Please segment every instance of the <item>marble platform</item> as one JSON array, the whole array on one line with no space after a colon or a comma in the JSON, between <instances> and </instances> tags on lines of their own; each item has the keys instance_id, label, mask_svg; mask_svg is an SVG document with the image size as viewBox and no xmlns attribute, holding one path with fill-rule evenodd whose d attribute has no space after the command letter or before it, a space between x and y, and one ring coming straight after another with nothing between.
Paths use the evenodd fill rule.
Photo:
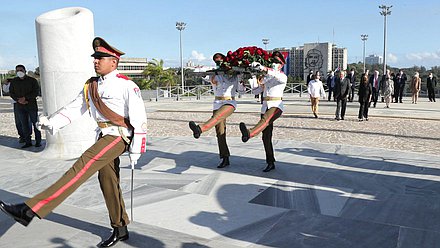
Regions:
<instances>
[{"instance_id":1,"label":"marble platform","mask_svg":"<svg viewBox=\"0 0 440 248\"><path fill-rule=\"evenodd\" d=\"M151 138L147 152L136 165L134 187L134 222L129 225L130 239L126 242L120 242L116 247L289 247L391 247L402 248L425 247L440 247L440 157L399 151L351 146L277 140L274 144L277 159L276 170L268 173L261 172L265 165L263 147L259 138L253 139L244 144L237 138L228 138L231 154L231 166L224 169L217 169L218 156L216 138L201 137L197 140L187 137L170 137L166 138ZM26 228L9 219L6 215L0 214L0 247L94 247L110 233L106 208L95 175L84 184L45 220L36 219ZM71 165L72 161L49 160L41 157L37 148L30 152L17 149L4 138L0 138L2 158L0 176L0 199L9 202L19 202L39 192L53 182ZM130 208L130 167L121 166L121 185L128 211ZM124 155L121 164L128 164L128 156Z\"/></svg>"}]
</instances>

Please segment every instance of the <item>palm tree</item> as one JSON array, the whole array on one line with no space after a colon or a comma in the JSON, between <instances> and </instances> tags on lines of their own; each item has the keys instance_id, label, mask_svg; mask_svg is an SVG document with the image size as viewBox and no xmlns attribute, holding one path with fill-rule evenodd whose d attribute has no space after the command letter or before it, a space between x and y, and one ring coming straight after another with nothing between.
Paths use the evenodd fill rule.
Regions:
<instances>
[{"instance_id":1,"label":"palm tree","mask_svg":"<svg viewBox=\"0 0 440 248\"><path fill-rule=\"evenodd\" d=\"M146 67L142 74L146 76L146 81L142 80L141 84L141 88L148 89L154 89L158 87L168 87L176 85L176 77L174 73L171 69L164 70L163 65L163 59L158 60L154 58L152 61L148 62Z\"/></svg>"}]
</instances>

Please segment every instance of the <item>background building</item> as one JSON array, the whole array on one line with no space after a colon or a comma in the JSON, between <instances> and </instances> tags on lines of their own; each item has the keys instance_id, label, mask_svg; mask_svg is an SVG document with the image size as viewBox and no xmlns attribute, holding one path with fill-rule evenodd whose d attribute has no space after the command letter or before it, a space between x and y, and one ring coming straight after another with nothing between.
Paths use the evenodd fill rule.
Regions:
<instances>
[{"instance_id":1,"label":"background building","mask_svg":"<svg viewBox=\"0 0 440 248\"><path fill-rule=\"evenodd\" d=\"M365 58L365 63L371 65L380 64L384 63L383 62L382 56L374 55L369 55L369 56Z\"/></svg>"},{"instance_id":2,"label":"background building","mask_svg":"<svg viewBox=\"0 0 440 248\"><path fill-rule=\"evenodd\" d=\"M302 46L289 48L277 48L273 50L281 51L285 55L286 59L285 74L294 77L306 78L306 77L310 70L316 71L320 71L322 75L327 75L328 71L338 69L347 69L348 53L346 48L339 48L334 44L328 42L324 43L307 43Z\"/></svg>"},{"instance_id":3,"label":"background building","mask_svg":"<svg viewBox=\"0 0 440 248\"><path fill-rule=\"evenodd\" d=\"M129 77L130 79L143 78L142 72L144 71L147 65L147 58L121 58L119 62L118 68L119 72Z\"/></svg>"}]
</instances>

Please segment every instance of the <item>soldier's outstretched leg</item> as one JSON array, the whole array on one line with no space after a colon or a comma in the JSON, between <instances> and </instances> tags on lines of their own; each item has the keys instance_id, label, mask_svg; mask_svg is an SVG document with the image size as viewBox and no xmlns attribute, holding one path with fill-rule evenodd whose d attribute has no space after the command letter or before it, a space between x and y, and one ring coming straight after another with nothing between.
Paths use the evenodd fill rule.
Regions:
<instances>
[{"instance_id":1,"label":"soldier's outstretched leg","mask_svg":"<svg viewBox=\"0 0 440 248\"><path fill-rule=\"evenodd\" d=\"M219 123L223 121L235 111L235 110L234 106L227 104L222 106L218 109L214 110L212 116L208 121L201 125L197 125L194 121L189 121L189 126L193 133L194 138L198 139L202 133L207 131L218 124Z\"/></svg>"}]
</instances>

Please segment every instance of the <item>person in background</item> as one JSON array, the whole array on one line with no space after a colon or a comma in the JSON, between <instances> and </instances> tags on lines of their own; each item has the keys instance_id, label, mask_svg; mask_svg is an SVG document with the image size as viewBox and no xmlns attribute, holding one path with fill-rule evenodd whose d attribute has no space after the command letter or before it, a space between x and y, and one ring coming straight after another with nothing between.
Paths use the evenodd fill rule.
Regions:
<instances>
[{"instance_id":1,"label":"person in background","mask_svg":"<svg viewBox=\"0 0 440 248\"><path fill-rule=\"evenodd\" d=\"M318 118L318 106L320 98L320 97L325 98L326 96L325 91L323 87L322 81L320 81L320 73L321 72L317 71L314 76L312 80L309 82L308 87L308 93L310 97L311 106L312 112L315 118Z\"/></svg>"},{"instance_id":2,"label":"person in background","mask_svg":"<svg viewBox=\"0 0 440 248\"><path fill-rule=\"evenodd\" d=\"M358 100L360 104L360 106L358 116L358 120L361 121L365 120L368 121L368 112L370 104L372 97L372 86L369 82L367 74L364 74L361 79L358 92Z\"/></svg>"},{"instance_id":3,"label":"person in background","mask_svg":"<svg viewBox=\"0 0 440 248\"><path fill-rule=\"evenodd\" d=\"M15 127L16 127L18 135L19 135L19 143L25 143L25 137L19 117L17 102L15 100L11 99L12 101L14 116ZM7 78L5 82L2 86L3 92L9 94L9 91L12 79L11 78ZM32 124L30 120L28 122L29 126L28 127L32 132Z\"/></svg>"},{"instance_id":4,"label":"person in background","mask_svg":"<svg viewBox=\"0 0 440 248\"><path fill-rule=\"evenodd\" d=\"M372 98L371 102L373 102L373 108L375 108L378 100L379 95L380 83L379 75L379 71L376 70L372 73L374 74L370 76L369 81L372 87Z\"/></svg>"},{"instance_id":5,"label":"person in background","mask_svg":"<svg viewBox=\"0 0 440 248\"><path fill-rule=\"evenodd\" d=\"M411 81L411 86L412 98L412 102L413 104L417 104L419 92L421 88L421 79L418 72L416 72L413 77Z\"/></svg>"},{"instance_id":6,"label":"person in background","mask_svg":"<svg viewBox=\"0 0 440 248\"><path fill-rule=\"evenodd\" d=\"M31 126L33 126L34 131L35 135L35 147L41 147L41 131L37 129L38 116L38 112L37 97L40 91L38 81L34 78L26 75L26 69L24 65L16 65L16 77L11 80L11 84L9 89L11 98L16 102L17 113L20 122L25 143L21 148L27 148L32 146L31 135L32 137L32 130Z\"/></svg>"},{"instance_id":7,"label":"person in background","mask_svg":"<svg viewBox=\"0 0 440 248\"><path fill-rule=\"evenodd\" d=\"M427 83L428 97L430 102L436 102L435 97L435 88L437 83L436 78L433 74L434 73L430 72L427 78Z\"/></svg>"},{"instance_id":8,"label":"person in background","mask_svg":"<svg viewBox=\"0 0 440 248\"><path fill-rule=\"evenodd\" d=\"M397 83L398 88L397 93L399 93L395 95L395 102L399 101L399 103L403 103L402 99L403 99L404 90L407 79L407 77L403 70L399 70L399 73L396 75L395 80Z\"/></svg>"},{"instance_id":9,"label":"person in background","mask_svg":"<svg viewBox=\"0 0 440 248\"><path fill-rule=\"evenodd\" d=\"M344 120L345 116L346 109L347 99L351 92L350 79L350 75L345 76L346 72L341 70L335 84L335 96L337 103L335 118L337 121L342 120Z\"/></svg>"},{"instance_id":10,"label":"person in background","mask_svg":"<svg viewBox=\"0 0 440 248\"><path fill-rule=\"evenodd\" d=\"M350 81L351 94L349 96L349 101L352 102L353 102L354 98L355 87L356 83L356 76L354 68L353 67L350 71L349 76L348 74Z\"/></svg>"},{"instance_id":11,"label":"person in background","mask_svg":"<svg viewBox=\"0 0 440 248\"><path fill-rule=\"evenodd\" d=\"M330 71L330 72L326 80L326 82L328 90L328 101L331 101L332 94L334 90L335 84L335 79L334 71Z\"/></svg>"},{"instance_id":12,"label":"person in background","mask_svg":"<svg viewBox=\"0 0 440 248\"><path fill-rule=\"evenodd\" d=\"M257 80L255 81L249 81L254 92L263 92L263 103L261 109L261 119L253 128L247 129L246 124L242 122L239 125L242 136L242 141L246 142L251 138L255 137L261 132L263 133L262 138L266 155L266 161L267 165L263 172L268 172L275 169L275 160L272 139L273 125L274 121L282 115L283 107L282 96L287 83L287 77L282 70L281 70L285 63L285 59L280 51L275 51L272 55L273 62L270 69L255 62L251 64L254 68L267 73Z\"/></svg>"},{"instance_id":13,"label":"person in background","mask_svg":"<svg viewBox=\"0 0 440 248\"><path fill-rule=\"evenodd\" d=\"M311 81L314 74L313 75L313 70L310 70L309 73L306 78L306 85L307 87L310 81Z\"/></svg>"},{"instance_id":14,"label":"person in background","mask_svg":"<svg viewBox=\"0 0 440 248\"><path fill-rule=\"evenodd\" d=\"M392 95L394 92L394 82L391 78L391 75L387 75L383 83L383 92L384 100L386 105L385 108L389 108L392 101Z\"/></svg>"}]
</instances>

